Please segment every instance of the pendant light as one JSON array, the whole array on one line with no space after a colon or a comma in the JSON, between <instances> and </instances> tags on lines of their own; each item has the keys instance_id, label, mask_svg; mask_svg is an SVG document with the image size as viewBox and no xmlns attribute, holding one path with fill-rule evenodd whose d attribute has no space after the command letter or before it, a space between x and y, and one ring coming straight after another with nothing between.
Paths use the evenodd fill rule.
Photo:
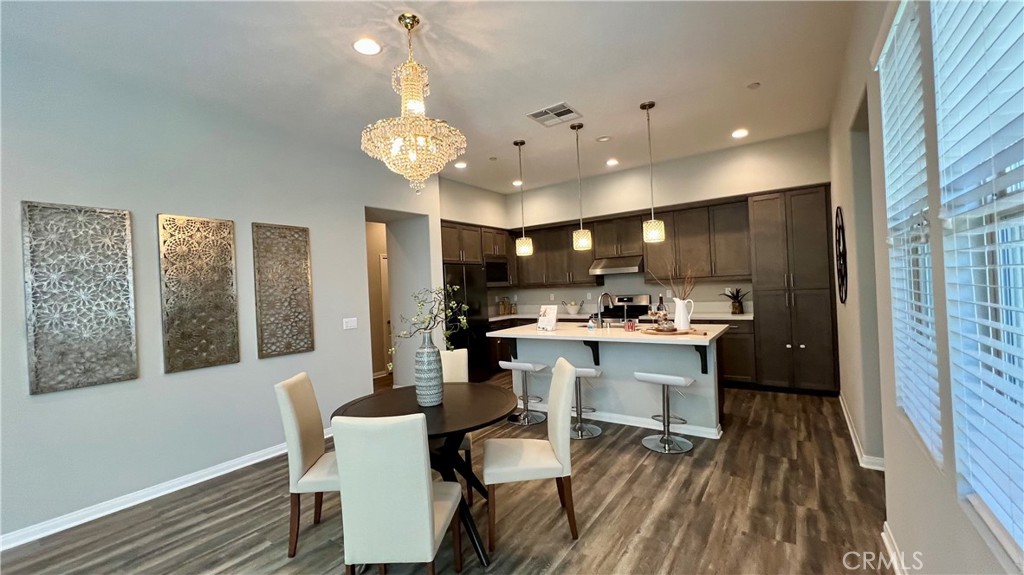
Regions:
<instances>
[{"instance_id":1,"label":"pendant light","mask_svg":"<svg viewBox=\"0 0 1024 575\"><path fill-rule=\"evenodd\" d=\"M657 243L665 241L666 236L665 225L663 221L655 218L654 209L653 157L651 141L650 109L656 106L654 101L649 101L641 104L640 108L646 112L649 158L650 184L651 206L651 219L643 222L643 241L646 243Z\"/></svg>"},{"instance_id":2,"label":"pendant light","mask_svg":"<svg viewBox=\"0 0 1024 575\"><path fill-rule=\"evenodd\" d=\"M580 156L579 132L583 127L583 123L574 123L569 127L575 132L576 142L577 169L578 185L579 209L579 222L580 226L578 230L574 230L572 234L572 241L573 249L577 251L588 251L592 249L593 244L591 231L583 228L582 191L581 169Z\"/></svg>"},{"instance_id":3,"label":"pendant light","mask_svg":"<svg viewBox=\"0 0 1024 575\"><path fill-rule=\"evenodd\" d=\"M522 236L516 239L515 246L517 257L529 256L533 254L533 245L532 238L526 236L525 231L524 190L522 166L522 148L525 144L525 140L517 140L512 143L518 148L519 166L519 176L517 181L519 189L521 204L521 214Z\"/></svg>"}]
</instances>

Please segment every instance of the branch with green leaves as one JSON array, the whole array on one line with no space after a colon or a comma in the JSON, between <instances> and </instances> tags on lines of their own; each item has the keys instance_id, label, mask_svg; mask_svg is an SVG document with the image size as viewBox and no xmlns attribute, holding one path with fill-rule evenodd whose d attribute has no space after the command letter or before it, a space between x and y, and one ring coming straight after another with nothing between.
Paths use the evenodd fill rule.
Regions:
<instances>
[{"instance_id":1,"label":"branch with green leaves","mask_svg":"<svg viewBox=\"0 0 1024 575\"><path fill-rule=\"evenodd\" d=\"M448 339L452 334L462 329L468 329L466 313L470 307L460 301L455 297L460 286L446 286L433 288L424 288L413 293L412 298L416 305L416 313L411 317L401 316L400 322L409 327L394 334L393 338L393 347L389 350L389 354L393 355L400 339L407 339L423 333L430 333L440 326L444 326L443 332L446 349L454 349ZM389 361L387 369L392 370L393 365Z\"/></svg>"}]
</instances>

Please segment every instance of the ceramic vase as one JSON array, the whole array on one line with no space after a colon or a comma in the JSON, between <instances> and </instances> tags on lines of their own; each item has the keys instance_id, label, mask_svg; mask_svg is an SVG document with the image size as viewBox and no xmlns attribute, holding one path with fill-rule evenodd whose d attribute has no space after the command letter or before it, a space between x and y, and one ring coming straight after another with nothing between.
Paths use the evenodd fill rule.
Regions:
<instances>
[{"instance_id":1,"label":"ceramic vase","mask_svg":"<svg viewBox=\"0 0 1024 575\"><path fill-rule=\"evenodd\" d=\"M431 332L424 332L421 345L415 352L415 382L417 402L421 407L429 407L441 404L443 399L443 384L440 352L433 342Z\"/></svg>"},{"instance_id":2,"label":"ceramic vase","mask_svg":"<svg viewBox=\"0 0 1024 575\"><path fill-rule=\"evenodd\" d=\"M691 299L684 300L677 298L673 298L675 306L674 309L674 321L676 329L680 331L686 331L691 329L690 318L692 315L695 304Z\"/></svg>"},{"instance_id":3,"label":"ceramic vase","mask_svg":"<svg viewBox=\"0 0 1024 575\"><path fill-rule=\"evenodd\" d=\"M731 305L732 310L731 313L735 315L739 315L744 313L743 301L733 301Z\"/></svg>"}]
</instances>

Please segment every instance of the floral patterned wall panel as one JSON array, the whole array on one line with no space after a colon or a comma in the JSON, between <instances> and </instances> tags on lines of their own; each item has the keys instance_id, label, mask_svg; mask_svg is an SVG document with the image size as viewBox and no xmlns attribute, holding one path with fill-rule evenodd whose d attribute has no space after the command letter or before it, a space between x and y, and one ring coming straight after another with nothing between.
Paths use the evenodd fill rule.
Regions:
<instances>
[{"instance_id":1,"label":"floral patterned wall panel","mask_svg":"<svg viewBox=\"0 0 1024 575\"><path fill-rule=\"evenodd\" d=\"M314 346L309 228L257 223L252 223L255 276L258 353L259 358L313 351Z\"/></svg>"},{"instance_id":2,"label":"floral patterned wall panel","mask_svg":"<svg viewBox=\"0 0 1024 575\"><path fill-rule=\"evenodd\" d=\"M130 213L126 211L34 202L22 202L22 219L29 377L31 395L136 379L138 370L134 301Z\"/></svg>"},{"instance_id":3,"label":"floral patterned wall panel","mask_svg":"<svg viewBox=\"0 0 1024 575\"><path fill-rule=\"evenodd\" d=\"M239 362L239 337L234 245L234 221L159 214L158 219L164 347L164 370L168 373Z\"/></svg>"}]
</instances>

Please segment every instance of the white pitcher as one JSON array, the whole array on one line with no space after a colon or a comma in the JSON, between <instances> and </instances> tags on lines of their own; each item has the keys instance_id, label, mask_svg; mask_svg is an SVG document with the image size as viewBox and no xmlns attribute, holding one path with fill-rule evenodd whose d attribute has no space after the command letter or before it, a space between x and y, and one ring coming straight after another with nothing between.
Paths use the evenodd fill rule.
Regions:
<instances>
[{"instance_id":1,"label":"white pitcher","mask_svg":"<svg viewBox=\"0 0 1024 575\"><path fill-rule=\"evenodd\" d=\"M684 331L691 329L690 316L691 318L695 305L694 301L689 299L684 300L677 298L673 298L675 306L674 309L674 323L677 330ZM687 303L689 306L687 310Z\"/></svg>"}]
</instances>

